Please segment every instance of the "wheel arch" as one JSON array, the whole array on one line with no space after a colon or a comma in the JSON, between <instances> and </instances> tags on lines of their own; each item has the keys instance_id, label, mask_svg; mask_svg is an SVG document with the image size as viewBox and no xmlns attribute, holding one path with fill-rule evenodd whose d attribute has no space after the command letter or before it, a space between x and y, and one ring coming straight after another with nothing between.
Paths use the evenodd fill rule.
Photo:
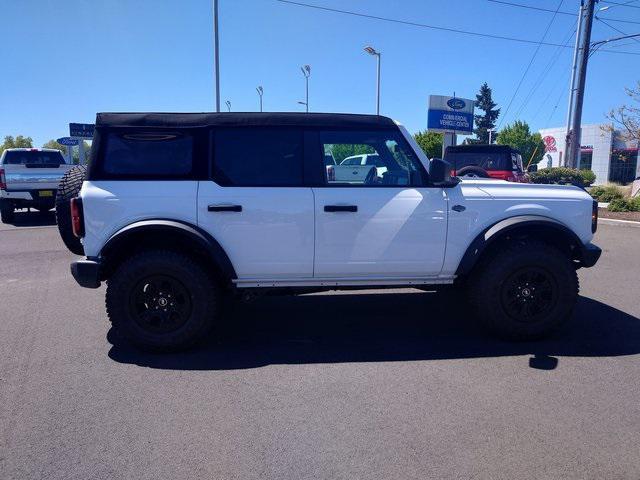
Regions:
<instances>
[{"instance_id":1,"label":"wheel arch","mask_svg":"<svg viewBox=\"0 0 640 480\"><path fill-rule=\"evenodd\" d=\"M487 255L505 241L512 241L519 238L532 238L544 241L557 247L579 266L583 259L584 246L579 237L568 227L562 223L552 218L535 215L523 215L503 219L488 227L476 236L467 249L460 262L456 272L456 276L463 276L471 272L483 256Z\"/></svg>"},{"instance_id":2,"label":"wheel arch","mask_svg":"<svg viewBox=\"0 0 640 480\"><path fill-rule=\"evenodd\" d=\"M202 229L194 225L180 221L164 219L149 219L133 223L122 228L112 235L103 246L100 253L101 267L101 279L105 280L109 278L121 262L135 253L147 248L167 248L182 251L186 251L204 261L208 266L212 268L223 282L230 282L237 277L234 267L225 251L215 238Z\"/></svg>"}]
</instances>

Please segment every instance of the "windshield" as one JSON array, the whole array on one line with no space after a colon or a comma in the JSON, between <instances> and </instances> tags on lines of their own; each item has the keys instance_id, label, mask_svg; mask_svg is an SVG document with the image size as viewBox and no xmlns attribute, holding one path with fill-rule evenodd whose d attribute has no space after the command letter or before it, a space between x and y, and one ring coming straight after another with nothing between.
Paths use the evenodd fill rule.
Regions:
<instances>
[{"instance_id":1,"label":"windshield","mask_svg":"<svg viewBox=\"0 0 640 480\"><path fill-rule=\"evenodd\" d=\"M511 170L513 169L510 157L501 152L452 152L446 151L445 160L450 163L455 170L459 170L465 167L472 166L476 166L486 170Z\"/></svg>"},{"instance_id":2,"label":"windshield","mask_svg":"<svg viewBox=\"0 0 640 480\"><path fill-rule=\"evenodd\" d=\"M56 151L55 152L49 151L7 151L3 163L6 165L24 165L28 164L33 165L55 165L57 166L65 164L64 159L61 153Z\"/></svg>"}]
</instances>

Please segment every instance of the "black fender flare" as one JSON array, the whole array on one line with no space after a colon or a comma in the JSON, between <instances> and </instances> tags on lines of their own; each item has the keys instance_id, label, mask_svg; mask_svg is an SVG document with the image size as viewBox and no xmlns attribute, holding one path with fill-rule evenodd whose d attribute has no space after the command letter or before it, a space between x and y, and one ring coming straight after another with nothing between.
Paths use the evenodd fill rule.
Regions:
<instances>
[{"instance_id":1,"label":"black fender flare","mask_svg":"<svg viewBox=\"0 0 640 480\"><path fill-rule=\"evenodd\" d=\"M465 275L471 271L481 256L491 245L505 234L511 231L525 227L530 227L534 228L541 227L548 229L559 235L572 245L581 250L577 254L577 259L581 260L583 244L577 235L572 230L562 223L554 219L547 217L535 215L522 215L507 218L499 221L492 225L486 228L476 236L467 249L460 262L456 272L457 276Z\"/></svg>"},{"instance_id":2,"label":"black fender flare","mask_svg":"<svg viewBox=\"0 0 640 480\"><path fill-rule=\"evenodd\" d=\"M211 261L218 269L224 280L229 281L237 278L233 265L225 251L215 238L204 230L191 224L179 221L166 219L149 219L132 223L122 228L113 234L102 247L100 255L101 259L109 258L110 253L123 246L133 237L142 234L168 232L178 235L198 245L207 255Z\"/></svg>"}]
</instances>

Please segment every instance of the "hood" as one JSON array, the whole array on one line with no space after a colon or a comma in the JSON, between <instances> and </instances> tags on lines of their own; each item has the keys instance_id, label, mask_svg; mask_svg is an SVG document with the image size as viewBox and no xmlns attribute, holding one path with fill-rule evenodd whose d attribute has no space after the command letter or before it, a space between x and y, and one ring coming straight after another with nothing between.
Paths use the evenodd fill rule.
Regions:
<instances>
[{"instance_id":1,"label":"hood","mask_svg":"<svg viewBox=\"0 0 640 480\"><path fill-rule=\"evenodd\" d=\"M497 198L513 198L521 199L525 198L538 199L549 199L592 200L590 195L583 188L571 185L543 184L519 183L488 179L461 179L461 186L472 186L480 189L492 197Z\"/></svg>"}]
</instances>

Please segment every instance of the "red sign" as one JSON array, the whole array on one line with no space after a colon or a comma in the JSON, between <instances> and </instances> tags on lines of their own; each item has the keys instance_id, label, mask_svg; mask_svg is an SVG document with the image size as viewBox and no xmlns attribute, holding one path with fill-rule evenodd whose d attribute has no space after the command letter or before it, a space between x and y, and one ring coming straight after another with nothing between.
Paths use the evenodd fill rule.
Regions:
<instances>
[{"instance_id":1,"label":"red sign","mask_svg":"<svg viewBox=\"0 0 640 480\"><path fill-rule=\"evenodd\" d=\"M556 143L556 139L552 136L546 136L542 139L545 145L545 152L557 152Z\"/></svg>"}]
</instances>

